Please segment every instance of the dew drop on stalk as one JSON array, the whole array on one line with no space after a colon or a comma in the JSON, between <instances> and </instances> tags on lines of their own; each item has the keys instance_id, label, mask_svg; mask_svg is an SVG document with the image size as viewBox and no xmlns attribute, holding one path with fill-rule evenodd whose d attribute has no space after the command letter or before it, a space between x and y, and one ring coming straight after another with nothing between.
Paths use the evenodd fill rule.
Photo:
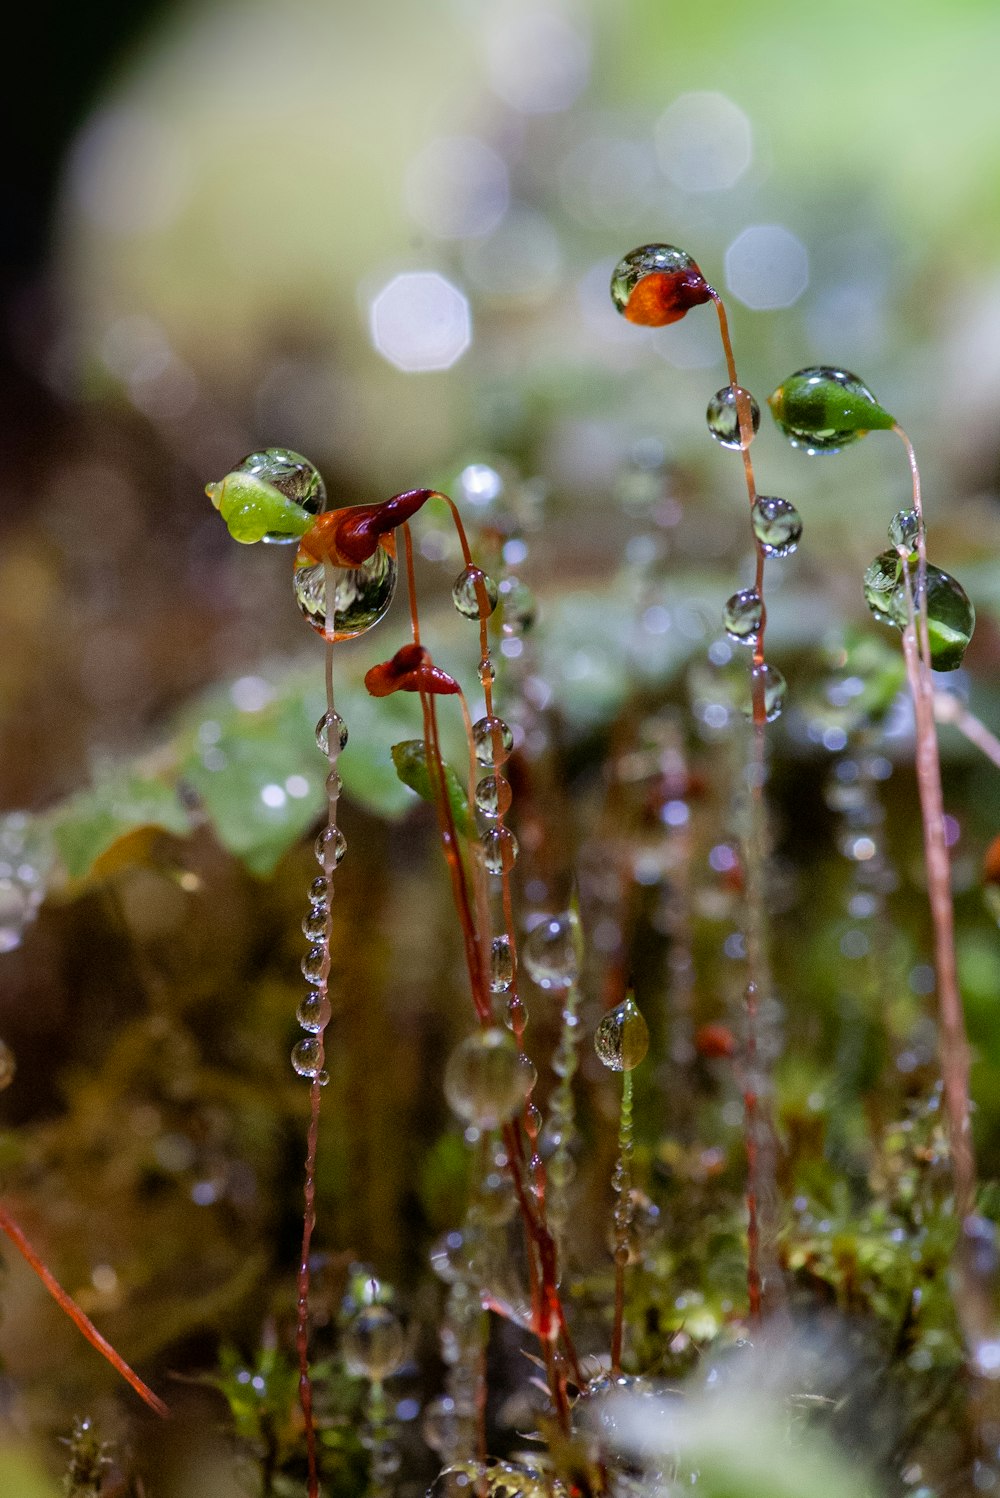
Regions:
<instances>
[{"instance_id":1,"label":"dew drop on stalk","mask_svg":"<svg viewBox=\"0 0 1000 1498\"><path fill-rule=\"evenodd\" d=\"M307 993L299 1004L296 1016L301 1027L311 1033L320 1033L329 1022L331 1015L331 1006L328 998L322 990Z\"/></svg>"},{"instance_id":2,"label":"dew drop on stalk","mask_svg":"<svg viewBox=\"0 0 1000 1498\"><path fill-rule=\"evenodd\" d=\"M496 582L477 566L469 564L457 578L452 589L452 596L455 607L464 617L474 620L489 616L496 608L499 597L499 590Z\"/></svg>"},{"instance_id":3,"label":"dew drop on stalk","mask_svg":"<svg viewBox=\"0 0 1000 1498\"><path fill-rule=\"evenodd\" d=\"M512 791L509 783L502 774L487 774L475 786L475 801L477 808L484 816L493 819L503 815L510 807L512 800Z\"/></svg>"},{"instance_id":4,"label":"dew drop on stalk","mask_svg":"<svg viewBox=\"0 0 1000 1498\"><path fill-rule=\"evenodd\" d=\"M344 750L348 741L348 729L346 724L339 714L335 712L325 712L316 724L315 735L317 746L324 755L329 755L331 731L335 729L340 752Z\"/></svg>"},{"instance_id":5,"label":"dew drop on stalk","mask_svg":"<svg viewBox=\"0 0 1000 1498\"><path fill-rule=\"evenodd\" d=\"M311 907L302 922L302 932L310 941L317 942L322 940L325 936L327 919L326 912L323 908Z\"/></svg>"},{"instance_id":6,"label":"dew drop on stalk","mask_svg":"<svg viewBox=\"0 0 1000 1498\"><path fill-rule=\"evenodd\" d=\"M839 451L842 447L857 440L871 430L892 428L895 419L879 405L872 393L857 376L845 370L826 366L816 366L800 370L788 378L767 400L775 420L793 446L800 447L810 454Z\"/></svg>"},{"instance_id":7,"label":"dew drop on stalk","mask_svg":"<svg viewBox=\"0 0 1000 1498\"><path fill-rule=\"evenodd\" d=\"M780 559L794 553L802 533L802 522L798 510L788 501L782 498L757 495L751 509L751 524L756 539L766 556Z\"/></svg>"},{"instance_id":8,"label":"dew drop on stalk","mask_svg":"<svg viewBox=\"0 0 1000 1498\"><path fill-rule=\"evenodd\" d=\"M932 668L941 671L953 670L960 666L975 627L975 610L963 588L951 575L927 562L926 569L926 588L924 602ZM917 561L911 556L905 562L898 551L891 549L884 552L874 559L864 574L864 594L869 607L876 618L902 629L907 626L908 614L904 566L908 569L915 606L919 571Z\"/></svg>"},{"instance_id":9,"label":"dew drop on stalk","mask_svg":"<svg viewBox=\"0 0 1000 1498\"><path fill-rule=\"evenodd\" d=\"M487 656L480 661L477 672L480 683L484 688L488 684L492 684L496 678L496 670L492 662Z\"/></svg>"},{"instance_id":10,"label":"dew drop on stalk","mask_svg":"<svg viewBox=\"0 0 1000 1498\"><path fill-rule=\"evenodd\" d=\"M326 505L326 492L323 480L317 469L307 458L287 448L274 447L252 453L243 458L233 471L237 473L247 473L271 485L285 498L300 506L311 515L319 515ZM300 540L299 532L287 533L271 530L262 539L268 543L286 544Z\"/></svg>"},{"instance_id":11,"label":"dew drop on stalk","mask_svg":"<svg viewBox=\"0 0 1000 1498\"><path fill-rule=\"evenodd\" d=\"M360 636L381 620L391 604L395 589L398 569L394 551L380 541L373 555L358 568L331 567L334 616L332 633L327 630L327 605L328 601L327 564L319 562L301 548L297 555L293 576L293 587L297 603L306 620L326 638L338 641Z\"/></svg>"},{"instance_id":12,"label":"dew drop on stalk","mask_svg":"<svg viewBox=\"0 0 1000 1498\"><path fill-rule=\"evenodd\" d=\"M580 967L580 929L579 920L574 911L567 911L548 917L532 928L525 939L522 950L522 959L525 969L536 984L544 990L561 991L569 988L578 979Z\"/></svg>"},{"instance_id":13,"label":"dew drop on stalk","mask_svg":"<svg viewBox=\"0 0 1000 1498\"><path fill-rule=\"evenodd\" d=\"M510 829L503 826L493 826L484 833L481 841L483 862L487 872L497 875L510 871L515 863L519 850L517 841Z\"/></svg>"},{"instance_id":14,"label":"dew drop on stalk","mask_svg":"<svg viewBox=\"0 0 1000 1498\"><path fill-rule=\"evenodd\" d=\"M768 722L775 721L781 714L784 704L787 688L786 680L779 670L766 662L752 668L747 688L740 706L746 717L754 717L754 701L760 691L763 695L764 719Z\"/></svg>"},{"instance_id":15,"label":"dew drop on stalk","mask_svg":"<svg viewBox=\"0 0 1000 1498\"><path fill-rule=\"evenodd\" d=\"M753 645L758 637L763 617L763 604L760 596L754 588L737 592L728 599L723 609L723 623L729 637L741 643Z\"/></svg>"},{"instance_id":16,"label":"dew drop on stalk","mask_svg":"<svg viewBox=\"0 0 1000 1498\"><path fill-rule=\"evenodd\" d=\"M509 1121L521 1110L536 1081L535 1067L528 1057L520 1052L512 1036L505 1030L495 1027L472 1034L461 1042L452 1053L446 1065L444 1076L445 1097L453 1111L461 1120L482 1130L494 1129Z\"/></svg>"},{"instance_id":17,"label":"dew drop on stalk","mask_svg":"<svg viewBox=\"0 0 1000 1498\"><path fill-rule=\"evenodd\" d=\"M500 717L494 715L481 718L473 726L473 741L476 758L481 765L488 766L504 763L509 757L513 748L513 733L508 724Z\"/></svg>"},{"instance_id":18,"label":"dew drop on stalk","mask_svg":"<svg viewBox=\"0 0 1000 1498\"><path fill-rule=\"evenodd\" d=\"M0 1090L6 1089L13 1081L16 1071L16 1059L13 1051L4 1041L0 1040Z\"/></svg>"},{"instance_id":19,"label":"dew drop on stalk","mask_svg":"<svg viewBox=\"0 0 1000 1498\"><path fill-rule=\"evenodd\" d=\"M648 1050L649 1034L646 1022L630 993L625 1000L605 1015L598 1026L594 1040L595 1050L602 1063L611 1070L622 1072L633 1070L644 1058Z\"/></svg>"},{"instance_id":20,"label":"dew drop on stalk","mask_svg":"<svg viewBox=\"0 0 1000 1498\"><path fill-rule=\"evenodd\" d=\"M888 538L894 547L904 549L908 552L916 550L919 532L919 519L915 509L900 509L893 517L888 528Z\"/></svg>"},{"instance_id":21,"label":"dew drop on stalk","mask_svg":"<svg viewBox=\"0 0 1000 1498\"><path fill-rule=\"evenodd\" d=\"M712 398L707 409L706 418L710 434L725 448L737 450L743 448L737 401L738 394L744 396L749 403L752 432L755 436L759 429L761 415L759 405L751 394L742 387L730 385L718 391Z\"/></svg>"},{"instance_id":22,"label":"dew drop on stalk","mask_svg":"<svg viewBox=\"0 0 1000 1498\"><path fill-rule=\"evenodd\" d=\"M330 904L330 894L328 882L324 877L320 876L313 880L309 889L309 901L314 910L328 911Z\"/></svg>"},{"instance_id":23,"label":"dew drop on stalk","mask_svg":"<svg viewBox=\"0 0 1000 1498\"><path fill-rule=\"evenodd\" d=\"M313 985L319 985L323 983L325 978L324 969L326 958L326 950L324 946L318 944L311 947L301 961L301 971L307 982Z\"/></svg>"},{"instance_id":24,"label":"dew drop on stalk","mask_svg":"<svg viewBox=\"0 0 1000 1498\"><path fill-rule=\"evenodd\" d=\"M294 1047L291 1053L291 1060L293 1068L298 1075L310 1080L322 1080L326 1075L322 1072L323 1050L321 1042L312 1034L300 1040Z\"/></svg>"},{"instance_id":25,"label":"dew drop on stalk","mask_svg":"<svg viewBox=\"0 0 1000 1498\"><path fill-rule=\"evenodd\" d=\"M507 991L511 986L514 976L514 958L509 937L504 934L493 939L491 944L489 985L492 993L497 994Z\"/></svg>"},{"instance_id":26,"label":"dew drop on stalk","mask_svg":"<svg viewBox=\"0 0 1000 1498\"><path fill-rule=\"evenodd\" d=\"M610 292L615 308L632 323L649 326L663 326L681 319L690 308L708 302L711 292L696 262L683 250L667 244L648 244L632 250L619 261L612 274Z\"/></svg>"},{"instance_id":27,"label":"dew drop on stalk","mask_svg":"<svg viewBox=\"0 0 1000 1498\"><path fill-rule=\"evenodd\" d=\"M346 1327L343 1336L342 1348L345 1364L350 1373L380 1382L397 1371L405 1360L407 1348L404 1330L397 1316L387 1306L375 1304L359 1310Z\"/></svg>"},{"instance_id":28,"label":"dew drop on stalk","mask_svg":"<svg viewBox=\"0 0 1000 1498\"><path fill-rule=\"evenodd\" d=\"M332 863L334 867L338 866L346 853L347 845L346 838L339 828L328 825L318 835L315 840L314 847L315 857L322 867L326 867L328 860L328 850L333 849Z\"/></svg>"}]
</instances>

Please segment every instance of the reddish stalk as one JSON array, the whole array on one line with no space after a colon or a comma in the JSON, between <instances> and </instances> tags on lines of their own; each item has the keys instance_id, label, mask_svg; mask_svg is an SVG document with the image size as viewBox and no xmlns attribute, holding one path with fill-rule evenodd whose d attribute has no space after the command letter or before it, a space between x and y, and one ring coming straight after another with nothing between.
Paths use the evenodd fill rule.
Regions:
<instances>
[{"instance_id":1,"label":"reddish stalk","mask_svg":"<svg viewBox=\"0 0 1000 1498\"><path fill-rule=\"evenodd\" d=\"M86 1339L131 1386L143 1401L162 1418L167 1418L170 1412L166 1404L156 1395L124 1360L60 1284L33 1248L18 1224L4 1209L0 1207L0 1229L13 1244L41 1281L49 1293Z\"/></svg>"}]
</instances>

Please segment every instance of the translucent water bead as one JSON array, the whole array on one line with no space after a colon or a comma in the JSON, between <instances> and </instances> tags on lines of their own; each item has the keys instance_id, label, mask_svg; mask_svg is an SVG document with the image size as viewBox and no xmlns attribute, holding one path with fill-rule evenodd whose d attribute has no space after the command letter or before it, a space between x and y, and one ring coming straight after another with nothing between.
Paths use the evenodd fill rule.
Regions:
<instances>
[{"instance_id":1,"label":"translucent water bead","mask_svg":"<svg viewBox=\"0 0 1000 1498\"><path fill-rule=\"evenodd\" d=\"M960 666L975 627L975 609L961 585L946 572L928 563L926 567L926 592L924 601L932 668L941 671L953 670ZM916 560L911 558L904 562L897 550L887 550L879 555L867 569L864 578L864 593L870 609L876 617L901 629L905 628L908 616L904 566L908 568L912 595L915 599L919 573Z\"/></svg>"},{"instance_id":2,"label":"translucent water bead","mask_svg":"<svg viewBox=\"0 0 1000 1498\"><path fill-rule=\"evenodd\" d=\"M291 1053L292 1067L298 1075L308 1080L315 1080L326 1086L329 1077L323 1067L323 1050L322 1043L318 1036L310 1034L299 1041L294 1047Z\"/></svg>"},{"instance_id":3,"label":"translucent water bead","mask_svg":"<svg viewBox=\"0 0 1000 1498\"><path fill-rule=\"evenodd\" d=\"M329 755L331 731L335 730L340 752L344 750L347 744L349 735L347 725L337 712L328 712L323 714L316 724L315 735L317 746L324 755Z\"/></svg>"},{"instance_id":4,"label":"translucent water bead","mask_svg":"<svg viewBox=\"0 0 1000 1498\"><path fill-rule=\"evenodd\" d=\"M740 643L752 645L756 642L763 618L763 602L756 590L748 589L737 592L728 599L723 610L723 621L725 629L730 638Z\"/></svg>"},{"instance_id":5,"label":"translucent water bead","mask_svg":"<svg viewBox=\"0 0 1000 1498\"><path fill-rule=\"evenodd\" d=\"M646 1022L630 993L623 1002L607 1013L601 1021L595 1034L594 1043L596 1052L603 1065L614 1071L630 1071L640 1064L647 1052L649 1043L649 1034Z\"/></svg>"},{"instance_id":6,"label":"translucent water bead","mask_svg":"<svg viewBox=\"0 0 1000 1498\"><path fill-rule=\"evenodd\" d=\"M494 938L491 944L489 985L492 993L497 994L505 992L512 986L514 975L514 957L509 937L504 935Z\"/></svg>"},{"instance_id":7,"label":"translucent water bead","mask_svg":"<svg viewBox=\"0 0 1000 1498\"><path fill-rule=\"evenodd\" d=\"M493 826L484 833L481 841L483 864L489 874L498 875L511 872L519 851L518 843L513 833L505 826Z\"/></svg>"},{"instance_id":8,"label":"translucent water bead","mask_svg":"<svg viewBox=\"0 0 1000 1498\"><path fill-rule=\"evenodd\" d=\"M513 733L508 724L500 717L494 715L484 717L476 721L473 726L473 741L476 759L481 765L488 766L504 763L509 757L513 749Z\"/></svg>"},{"instance_id":9,"label":"translucent water bead","mask_svg":"<svg viewBox=\"0 0 1000 1498\"><path fill-rule=\"evenodd\" d=\"M321 876L313 880L310 886L308 898L313 911L328 911L330 904L330 890L326 879Z\"/></svg>"},{"instance_id":10,"label":"translucent water bead","mask_svg":"<svg viewBox=\"0 0 1000 1498\"><path fill-rule=\"evenodd\" d=\"M893 546L910 552L916 549L919 535L919 518L915 509L900 509L894 516L888 527L888 538Z\"/></svg>"},{"instance_id":11,"label":"translucent water bead","mask_svg":"<svg viewBox=\"0 0 1000 1498\"><path fill-rule=\"evenodd\" d=\"M297 1009L297 1019L302 1028L311 1033L318 1034L325 1029L331 1019L331 1006L325 992L321 990L314 990L304 996Z\"/></svg>"},{"instance_id":12,"label":"translucent water bead","mask_svg":"<svg viewBox=\"0 0 1000 1498\"><path fill-rule=\"evenodd\" d=\"M786 557L795 551L802 534L802 520L795 506L785 499L758 495L754 500L751 510L751 522L754 535L766 556L777 558Z\"/></svg>"},{"instance_id":13,"label":"translucent water bead","mask_svg":"<svg viewBox=\"0 0 1000 1498\"><path fill-rule=\"evenodd\" d=\"M739 450L744 446L740 426L737 400L739 395L744 396L749 404L752 434L756 435L759 429L761 415L759 405L751 394L742 387L730 385L718 391L712 398L707 408L706 419L710 434L725 448Z\"/></svg>"},{"instance_id":14,"label":"translucent water bead","mask_svg":"<svg viewBox=\"0 0 1000 1498\"><path fill-rule=\"evenodd\" d=\"M455 607L464 617L475 620L487 617L496 609L499 598L498 584L480 568L469 564L457 578L452 589L452 596Z\"/></svg>"},{"instance_id":15,"label":"translucent water bead","mask_svg":"<svg viewBox=\"0 0 1000 1498\"><path fill-rule=\"evenodd\" d=\"M394 552L380 542L372 557L356 569L330 566L334 616L332 628L328 628L327 613L328 598L327 563L317 563L303 550L297 555L293 577L293 589L297 603L304 617L323 637L337 641L357 637L378 623L389 609L395 590L398 569Z\"/></svg>"},{"instance_id":16,"label":"translucent water bead","mask_svg":"<svg viewBox=\"0 0 1000 1498\"><path fill-rule=\"evenodd\" d=\"M523 965L535 983L545 991L569 989L579 976L581 952L581 936L579 919L575 912L569 910L547 918L531 929L525 940L522 949Z\"/></svg>"},{"instance_id":17,"label":"translucent water bead","mask_svg":"<svg viewBox=\"0 0 1000 1498\"><path fill-rule=\"evenodd\" d=\"M347 843L344 834L335 826L328 825L318 835L315 840L314 847L315 856L319 864L325 868L332 848L332 856L331 860L333 868L339 866L347 850Z\"/></svg>"},{"instance_id":18,"label":"translucent water bead","mask_svg":"<svg viewBox=\"0 0 1000 1498\"><path fill-rule=\"evenodd\" d=\"M612 274L610 292L615 308L632 323L649 326L663 326L681 319L691 307L708 302L711 291L695 261L683 250L667 244L648 244L632 250L619 261Z\"/></svg>"},{"instance_id":19,"label":"translucent water bead","mask_svg":"<svg viewBox=\"0 0 1000 1498\"><path fill-rule=\"evenodd\" d=\"M518 1048L512 1036L501 1028L490 1028L473 1034L460 1043L449 1057L444 1074L444 1092L450 1107L461 1120L482 1130L494 1129L507 1122L519 1112L535 1084L536 1072L533 1063Z\"/></svg>"},{"instance_id":20,"label":"translucent water bead","mask_svg":"<svg viewBox=\"0 0 1000 1498\"><path fill-rule=\"evenodd\" d=\"M834 452L865 435L869 430L893 428L894 418L879 405L872 393L857 376L843 369L825 366L801 369L788 378L767 400L776 422L793 446L804 448L809 453Z\"/></svg>"},{"instance_id":21,"label":"translucent water bead","mask_svg":"<svg viewBox=\"0 0 1000 1498\"><path fill-rule=\"evenodd\" d=\"M252 453L243 458L233 471L237 473L247 473L271 485L286 499L300 506L311 515L319 515L326 505L326 492L324 482L316 467L305 457L287 448L274 447ZM267 543L287 544L300 539L300 531L283 532L280 528L267 532L262 539Z\"/></svg>"},{"instance_id":22,"label":"translucent water bead","mask_svg":"<svg viewBox=\"0 0 1000 1498\"><path fill-rule=\"evenodd\" d=\"M397 1372L406 1359L407 1347L405 1332L397 1316L387 1306L376 1304L365 1307L354 1316L344 1331L342 1346L344 1360L349 1373L379 1382Z\"/></svg>"},{"instance_id":23,"label":"translucent water bead","mask_svg":"<svg viewBox=\"0 0 1000 1498\"><path fill-rule=\"evenodd\" d=\"M752 718L754 714L754 704L758 692L763 694L764 721L771 722L779 717L783 708L788 685L782 673L770 664L765 663L751 669L748 689L741 702L741 709L745 716Z\"/></svg>"},{"instance_id":24,"label":"translucent water bead","mask_svg":"<svg viewBox=\"0 0 1000 1498\"><path fill-rule=\"evenodd\" d=\"M507 812L512 804L512 791L509 783L503 775L489 774L478 782L475 789L475 803L478 810L487 818L495 819Z\"/></svg>"}]
</instances>

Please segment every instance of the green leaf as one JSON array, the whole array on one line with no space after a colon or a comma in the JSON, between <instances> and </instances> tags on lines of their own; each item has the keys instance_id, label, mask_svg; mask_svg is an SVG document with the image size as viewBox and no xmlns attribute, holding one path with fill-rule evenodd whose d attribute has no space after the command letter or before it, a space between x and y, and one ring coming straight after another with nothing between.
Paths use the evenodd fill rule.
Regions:
<instances>
[{"instance_id":1,"label":"green leaf","mask_svg":"<svg viewBox=\"0 0 1000 1498\"><path fill-rule=\"evenodd\" d=\"M180 836L186 835L190 829L189 816L179 801L175 788L159 778L146 778L126 771L111 776L63 804L51 820L51 833L57 851L70 877L74 879L84 878L115 843L140 829L155 828Z\"/></svg>"},{"instance_id":2,"label":"green leaf","mask_svg":"<svg viewBox=\"0 0 1000 1498\"><path fill-rule=\"evenodd\" d=\"M207 484L206 492L226 523L232 537L245 545L260 541L268 534L292 537L304 535L314 523L314 517L302 507L287 498L275 487L259 477L250 473L232 472L220 482Z\"/></svg>"},{"instance_id":3,"label":"green leaf","mask_svg":"<svg viewBox=\"0 0 1000 1498\"><path fill-rule=\"evenodd\" d=\"M413 790L423 799L433 804L436 800L436 780L433 785L427 760L425 742L420 738L400 742L392 746L392 757L399 779ZM447 764L443 766L448 799L457 830L467 838L477 837L477 829L469 807L468 797L455 771Z\"/></svg>"}]
</instances>

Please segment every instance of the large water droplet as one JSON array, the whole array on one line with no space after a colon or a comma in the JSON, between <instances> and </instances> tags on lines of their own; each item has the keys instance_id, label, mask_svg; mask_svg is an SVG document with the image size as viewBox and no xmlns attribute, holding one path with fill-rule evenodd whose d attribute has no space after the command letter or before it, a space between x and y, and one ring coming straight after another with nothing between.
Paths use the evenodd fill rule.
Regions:
<instances>
[{"instance_id":1,"label":"large water droplet","mask_svg":"<svg viewBox=\"0 0 1000 1498\"><path fill-rule=\"evenodd\" d=\"M914 508L897 510L890 523L888 529L888 538L894 547L903 549L908 553L916 549L919 535L919 518Z\"/></svg>"},{"instance_id":2,"label":"large water droplet","mask_svg":"<svg viewBox=\"0 0 1000 1498\"><path fill-rule=\"evenodd\" d=\"M514 865L519 851L517 840L512 832L504 826L493 826L483 833L481 842L483 863L488 873L496 875L510 872Z\"/></svg>"},{"instance_id":3,"label":"large water droplet","mask_svg":"<svg viewBox=\"0 0 1000 1498\"><path fill-rule=\"evenodd\" d=\"M311 947L301 961L301 970L304 977L309 984L316 986L322 985L325 980L327 959L326 950L323 945L318 944Z\"/></svg>"},{"instance_id":4,"label":"large water droplet","mask_svg":"<svg viewBox=\"0 0 1000 1498\"><path fill-rule=\"evenodd\" d=\"M405 1360L407 1349L405 1332L397 1316L387 1306L376 1304L364 1308L355 1315L344 1331L342 1347L345 1364L350 1373L379 1382L395 1373Z\"/></svg>"},{"instance_id":5,"label":"large water droplet","mask_svg":"<svg viewBox=\"0 0 1000 1498\"><path fill-rule=\"evenodd\" d=\"M454 582L452 594L455 607L464 617L475 620L487 617L496 609L499 597L499 590L496 582L479 567L468 565Z\"/></svg>"},{"instance_id":6,"label":"large water droplet","mask_svg":"<svg viewBox=\"0 0 1000 1498\"><path fill-rule=\"evenodd\" d=\"M739 420L737 396L741 395L749 402L751 426L754 436L758 432L760 423L760 408L753 396L742 387L730 385L718 391L712 398L707 409L706 418L710 434L724 447L737 450L744 446Z\"/></svg>"},{"instance_id":7,"label":"large water droplet","mask_svg":"<svg viewBox=\"0 0 1000 1498\"><path fill-rule=\"evenodd\" d=\"M489 985L492 993L497 994L502 993L511 987L514 975L514 958L509 937L504 934L493 939L491 944Z\"/></svg>"},{"instance_id":8,"label":"large water droplet","mask_svg":"<svg viewBox=\"0 0 1000 1498\"><path fill-rule=\"evenodd\" d=\"M483 1130L494 1129L507 1122L519 1112L535 1083L536 1070L529 1058L519 1051L513 1038L506 1030L491 1028L468 1036L452 1053L445 1068L444 1090L447 1101L458 1118Z\"/></svg>"},{"instance_id":9,"label":"large water droplet","mask_svg":"<svg viewBox=\"0 0 1000 1498\"><path fill-rule=\"evenodd\" d=\"M776 422L793 446L802 447L809 453L834 452L875 429L890 429L894 424L894 418L880 406L871 392L856 376L845 370L823 366L804 368L791 376L768 398Z\"/></svg>"},{"instance_id":10,"label":"large water droplet","mask_svg":"<svg viewBox=\"0 0 1000 1498\"><path fill-rule=\"evenodd\" d=\"M302 550L297 554L293 579L293 587L297 603L306 620L326 638L336 641L357 637L382 620L390 605L395 591L397 572L396 558L385 545L379 544L373 556L355 570L331 566L334 616L332 633L327 629L327 563L318 563Z\"/></svg>"},{"instance_id":11,"label":"large water droplet","mask_svg":"<svg viewBox=\"0 0 1000 1498\"><path fill-rule=\"evenodd\" d=\"M747 689L741 701L741 708L745 716L753 718L755 714L755 702L759 693L762 697L764 717L765 721L771 722L778 718L782 711L787 690L787 683L782 673L776 668L767 663L752 668Z\"/></svg>"},{"instance_id":12,"label":"large water droplet","mask_svg":"<svg viewBox=\"0 0 1000 1498\"><path fill-rule=\"evenodd\" d=\"M598 1026L594 1040L596 1053L603 1064L614 1071L631 1071L645 1058L649 1043L649 1034L646 1022L630 993L624 1001L606 1014Z\"/></svg>"},{"instance_id":13,"label":"large water droplet","mask_svg":"<svg viewBox=\"0 0 1000 1498\"><path fill-rule=\"evenodd\" d=\"M522 957L524 966L535 983L544 990L565 990L572 986L579 976L581 952L581 936L579 920L575 912L569 910L547 918L531 929L523 944Z\"/></svg>"},{"instance_id":14,"label":"large water droplet","mask_svg":"<svg viewBox=\"0 0 1000 1498\"><path fill-rule=\"evenodd\" d=\"M294 1047L291 1053L291 1060L293 1068L297 1074L309 1080L317 1080L323 1082L327 1080L326 1073L322 1070L323 1060L323 1051L322 1042L314 1035L309 1035L300 1040Z\"/></svg>"},{"instance_id":15,"label":"large water droplet","mask_svg":"<svg viewBox=\"0 0 1000 1498\"><path fill-rule=\"evenodd\" d=\"M495 819L505 813L511 807L512 795L510 784L502 774L488 774L477 783L475 790L475 802L478 809L486 818Z\"/></svg>"},{"instance_id":16,"label":"large water droplet","mask_svg":"<svg viewBox=\"0 0 1000 1498\"><path fill-rule=\"evenodd\" d=\"M325 712L316 724L315 735L317 746L324 755L329 755L330 739L331 731L335 730L340 752L344 750L347 744L349 735L347 725L338 713L334 712Z\"/></svg>"},{"instance_id":17,"label":"large water droplet","mask_svg":"<svg viewBox=\"0 0 1000 1498\"><path fill-rule=\"evenodd\" d=\"M311 992L304 996L297 1009L297 1018L302 1028L311 1033L316 1034L324 1030L331 1018L331 1006L326 993L320 990Z\"/></svg>"},{"instance_id":18,"label":"large water droplet","mask_svg":"<svg viewBox=\"0 0 1000 1498\"><path fill-rule=\"evenodd\" d=\"M757 495L751 509L751 520L753 532L765 555L776 558L786 557L795 551L802 533L802 522L798 510L788 501L781 498Z\"/></svg>"},{"instance_id":19,"label":"large water droplet","mask_svg":"<svg viewBox=\"0 0 1000 1498\"><path fill-rule=\"evenodd\" d=\"M509 757L513 748L513 734L508 724L500 717L494 715L481 718L473 726L473 742L477 761L485 767L504 763Z\"/></svg>"},{"instance_id":20,"label":"large water droplet","mask_svg":"<svg viewBox=\"0 0 1000 1498\"><path fill-rule=\"evenodd\" d=\"M333 867L339 866L347 850L347 843L346 838L339 828L329 825L317 835L314 844L314 850L315 856L320 865L325 868L329 857ZM332 859L329 855L332 848Z\"/></svg>"},{"instance_id":21,"label":"large water droplet","mask_svg":"<svg viewBox=\"0 0 1000 1498\"><path fill-rule=\"evenodd\" d=\"M300 506L313 516L321 513L326 503L326 492L323 480L315 466L303 456L287 448L274 447L252 453L243 458L233 471L239 473L247 473L271 485L287 499ZM286 544L300 540L301 531L284 532L280 530L271 530L264 535L263 541L274 544Z\"/></svg>"},{"instance_id":22,"label":"large water droplet","mask_svg":"<svg viewBox=\"0 0 1000 1498\"><path fill-rule=\"evenodd\" d=\"M737 592L728 599L723 609L723 623L728 635L738 642L753 645L758 637L763 616L763 604L760 596L753 588Z\"/></svg>"},{"instance_id":23,"label":"large water droplet","mask_svg":"<svg viewBox=\"0 0 1000 1498\"><path fill-rule=\"evenodd\" d=\"M958 581L939 568L927 562L925 605L932 668L941 671L953 670L960 666L975 627L975 613L972 603ZM864 593L870 609L876 617L901 629L907 625L907 603L903 566L908 568L911 590L915 600L919 574L918 561L912 556L905 562L897 550L886 550L871 563L864 576Z\"/></svg>"},{"instance_id":24,"label":"large water droplet","mask_svg":"<svg viewBox=\"0 0 1000 1498\"><path fill-rule=\"evenodd\" d=\"M629 320L640 325L662 326L680 320L691 307L709 301L711 293L696 262L684 251L667 244L650 244L633 249L619 261L614 270L611 281L611 298L617 310Z\"/></svg>"}]
</instances>

